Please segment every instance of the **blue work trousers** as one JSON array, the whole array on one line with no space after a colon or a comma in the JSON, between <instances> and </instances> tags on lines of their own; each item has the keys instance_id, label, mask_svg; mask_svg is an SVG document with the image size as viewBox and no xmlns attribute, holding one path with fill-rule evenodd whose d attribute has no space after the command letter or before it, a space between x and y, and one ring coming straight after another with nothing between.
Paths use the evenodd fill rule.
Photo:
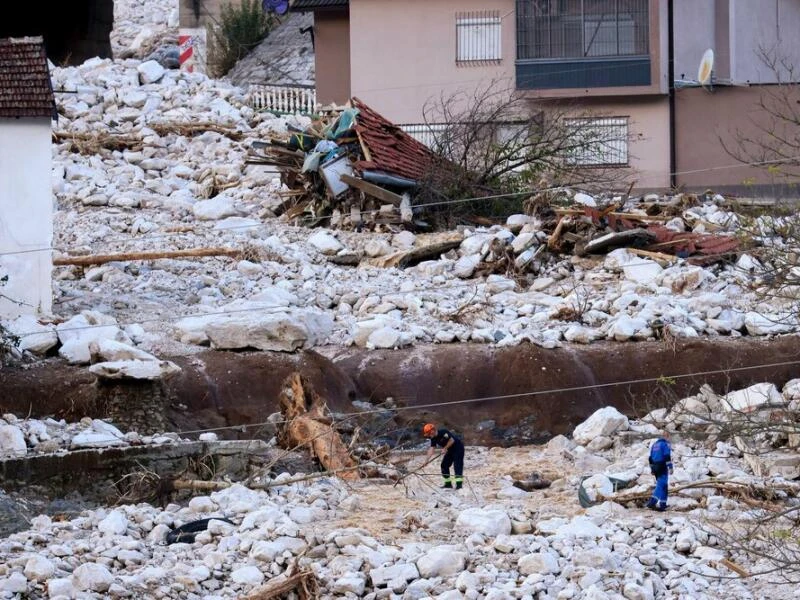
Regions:
<instances>
[{"instance_id":1,"label":"blue work trousers","mask_svg":"<svg viewBox=\"0 0 800 600\"><path fill-rule=\"evenodd\" d=\"M668 491L668 482L669 476L667 472L664 472L656 477L656 485L652 496L648 503L648 507L656 507L660 509L665 509L667 505Z\"/></svg>"}]
</instances>

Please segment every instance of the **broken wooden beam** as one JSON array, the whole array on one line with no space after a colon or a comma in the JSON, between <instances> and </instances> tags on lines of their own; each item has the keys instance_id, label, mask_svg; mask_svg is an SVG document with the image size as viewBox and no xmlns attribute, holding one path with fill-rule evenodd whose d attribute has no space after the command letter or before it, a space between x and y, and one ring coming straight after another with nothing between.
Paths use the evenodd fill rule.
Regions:
<instances>
[{"instance_id":1,"label":"broken wooden beam","mask_svg":"<svg viewBox=\"0 0 800 600\"><path fill-rule=\"evenodd\" d=\"M383 268L392 268L390 267L403 268L408 267L428 259L433 260L439 259L442 254L450 250L458 247L464 239L460 238L459 239L439 242L406 251L402 251L383 256L368 259L362 263L368 265Z\"/></svg>"},{"instance_id":2,"label":"broken wooden beam","mask_svg":"<svg viewBox=\"0 0 800 600\"><path fill-rule=\"evenodd\" d=\"M267 582L267 583L251 591L248 595L243 597L246 600L271 600L283 597L287 594L294 592L300 600L310 600L318 597L318 584L315 574L310 570L305 570L292 574L284 573Z\"/></svg>"},{"instance_id":3,"label":"broken wooden beam","mask_svg":"<svg viewBox=\"0 0 800 600\"><path fill-rule=\"evenodd\" d=\"M719 563L740 576L740 577L747 578L751 576L749 572L745 569L732 561L728 559L722 559Z\"/></svg>"},{"instance_id":4,"label":"broken wooden beam","mask_svg":"<svg viewBox=\"0 0 800 600\"><path fill-rule=\"evenodd\" d=\"M381 201L389 203L396 207L400 207L403 197L388 190L359 178L344 173L339 176L341 181L364 192L366 194Z\"/></svg>"},{"instance_id":5,"label":"broken wooden beam","mask_svg":"<svg viewBox=\"0 0 800 600\"><path fill-rule=\"evenodd\" d=\"M53 259L53 266L85 266L98 265L118 261L124 262L128 261L151 260L161 259L209 257L218 256L237 257L241 255L242 251L237 249L215 247L211 248L196 248L181 250L149 252L131 252L115 254L103 254L80 256L64 256Z\"/></svg>"}]
</instances>

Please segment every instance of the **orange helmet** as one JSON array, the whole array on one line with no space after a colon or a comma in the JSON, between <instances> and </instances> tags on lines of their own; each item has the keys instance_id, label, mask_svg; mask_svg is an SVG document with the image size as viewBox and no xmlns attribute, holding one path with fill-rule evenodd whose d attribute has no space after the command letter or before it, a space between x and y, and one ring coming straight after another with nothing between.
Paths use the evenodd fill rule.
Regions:
<instances>
[{"instance_id":1,"label":"orange helmet","mask_svg":"<svg viewBox=\"0 0 800 600\"><path fill-rule=\"evenodd\" d=\"M423 428L423 435L427 437L432 436L435 434L436 429L434 424L430 423L426 423Z\"/></svg>"}]
</instances>

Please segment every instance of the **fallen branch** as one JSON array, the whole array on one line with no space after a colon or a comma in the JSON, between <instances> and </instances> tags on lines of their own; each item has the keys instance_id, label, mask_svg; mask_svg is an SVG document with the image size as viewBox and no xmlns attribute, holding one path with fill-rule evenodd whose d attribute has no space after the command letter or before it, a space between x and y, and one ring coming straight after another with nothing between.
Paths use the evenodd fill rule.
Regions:
<instances>
[{"instance_id":1,"label":"fallen branch","mask_svg":"<svg viewBox=\"0 0 800 600\"><path fill-rule=\"evenodd\" d=\"M722 559L719 563L737 574L741 577L745 578L751 576L749 572L742 567L733 562L728 559Z\"/></svg>"},{"instance_id":2,"label":"fallen branch","mask_svg":"<svg viewBox=\"0 0 800 600\"><path fill-rule=\"evenodd\" d=\"M780 510L780 506L767 500L774 499L776 490L797 492L796 487L775 485L759 487L755 485L735 482L723 482L710 480L691 483L670 489L670 493L677 494L687 489L708 488L713 488L725 495L732 496L751 507L773 511ZM651 492L622 494L600 498L604 500L609 500L622 504L646 500L651 497Z\"/></svg>"},{"instance_id":3,"label":"fallen branch","mask_svg":"<svg viewBox=\"0 0 800 600\"><path fill-rule=\"evenodd\" d=\"M175 134L183 136L190 137L198 133L204 133L209 131L218 133L232 140L237 141L241 140L243 136L242 132L235 129L225 127L209 122L201 122L197 123L189 122L160 122L147 125L160 136L164 136L170 134Z\"/></svg>"},{"instance_id":4,"label":"fallen branch","mask_svg":"<svg viewBox=\"0 0 800 600\"><path fill-rule=\"evenodd\" d=\"M196 248L181 250L150 252L133 252L114 254L79 256L66 256L53 259L53 266L63 266L67 265L82 266L98 265L118 261L127 261L198 257L225 256L235 258L241 256L241 250L221 247L214 247L210 248Z\"/></svg>"},{"instance_id":5,"label":"fallen branch","mask_svg":"<svg viewBox=\"0 0 800 600\"><path fill-rule=\"evenodd\" d=\"M311 600L318 597L318 585L316 577L312 570L306 570L290 575L283 574L271 580L264 585L252 591L246 596L243 596L244 600L271 600L282 596L291 592L296 592L300 600Z\"/></svg>"},{"instance_id":6,"label":"fallen branch","mask_svg":"<svg viewBox=\"0 0 800 600\"><path fill-rule=\"evenodd\" d=\"M103 132L75 132L53 131L52 138L54 143L63 143L68 144L66 151L87 155L99 154L101 150L118 151L130 150L135 151L141 150L143 145L141 138L137 136L121 134L111 134Z\"/></svg>"}]
</instances>

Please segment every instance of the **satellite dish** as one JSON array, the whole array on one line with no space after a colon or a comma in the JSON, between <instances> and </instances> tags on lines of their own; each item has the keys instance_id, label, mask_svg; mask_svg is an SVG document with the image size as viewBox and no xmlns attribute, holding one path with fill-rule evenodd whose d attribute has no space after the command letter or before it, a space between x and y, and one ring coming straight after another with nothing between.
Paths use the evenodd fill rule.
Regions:
<instances>
[{"instance_id":1,"label":"satellite dish","mask_svg":"<svg viewBox=\"0 0 800 600\"><path fill-rule=\"evenodd\" d=\"M702 58L698 71L698 82L704 87L712 85L712 80L714 61L714 53L712 49L707 49Z\"/></svg>"},{"instance_id":2,"label":"satellite dish","mask_svg":"<svg viewBox=\"0 0 800 600\"><path fill-rule=\"evenodd\" d=\"M289 8L289 0L262 0L262 7L265 12L273 12L279 15L283 15L287 13Z\"/></svg>"}]
</instances>

